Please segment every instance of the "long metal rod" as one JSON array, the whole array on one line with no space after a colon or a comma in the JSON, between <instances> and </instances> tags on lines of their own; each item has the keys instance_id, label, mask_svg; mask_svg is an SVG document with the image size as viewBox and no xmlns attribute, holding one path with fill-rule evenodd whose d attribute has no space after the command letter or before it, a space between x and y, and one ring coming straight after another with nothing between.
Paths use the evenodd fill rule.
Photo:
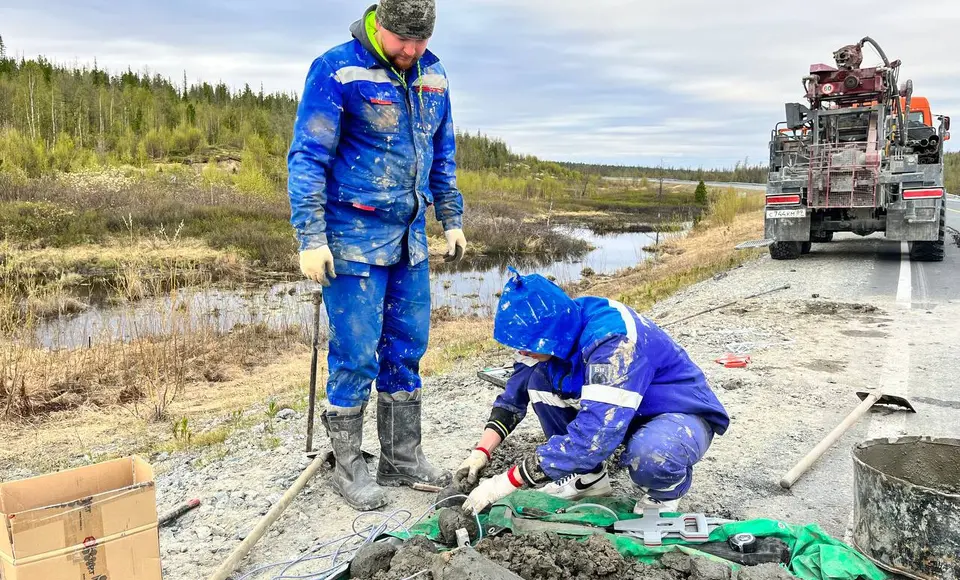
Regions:
<instances>
[{"instance_id":1,"label":"long metal rod","mask_svg":"<svg viewBox=\"0 0 960 580\"><path fill-rule=\"evenodd\" d=\"M226 580L236 569L240 563L269 528L281 515L307 483L325 463L326 459L325 455L320 455L313 460L283 496L270 510L241 544L232 552L228 558L213 574L209 576L207 580Z\"/></svg>"},{"instance_id":2,"label":"long metal rod","mask_svg":"<svg viewBox=\"0 0 960 580\"><path fill-rule=\"evenodd\" d=\"M788 284L783 286L748 296L699 312L683 318L659 325L663 328L666 327L701 316L726 307L732 306L742 301L759 297L772 293L784 290L792 287Z\"/></svg>"},{"instance_id":3,"label":"long metal rod","mask_svg":"<svg viewBox=\"0 0 960 580\"><path fill-rule=\"evenodd\" d=\"M307 454L313 451L313 441L315 417L317 372L319 347L319 335L320 313L322 302L322 292L314 292L314 307L313 333L312 350L312 356L310 372L310 380L306 450Z\"/></svg>"}]
</instances>

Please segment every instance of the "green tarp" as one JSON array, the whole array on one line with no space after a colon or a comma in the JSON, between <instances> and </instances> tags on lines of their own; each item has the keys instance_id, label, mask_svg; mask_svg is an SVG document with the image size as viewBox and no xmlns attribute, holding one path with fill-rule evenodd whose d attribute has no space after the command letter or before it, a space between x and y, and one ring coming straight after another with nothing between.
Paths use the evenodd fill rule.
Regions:
<instances>
[{"instance_id":1,"label":"green tarp","mask_svg":"<svg viewBox=\"0 0 960 580\"><path fill-rule=\"evenodd\" d=\"M711 533L709 542L725 542L730 536L740 533L750 533L757 537L777 537L791 548L791 559L788 569L794 575L805 580L883 580L890 577L853 548L829 536L817 525L794 525L767 519L758 519L722 525ZM632 512L636 500L621 498L593 498L579 502L569 502L535 491L517 491L492 507L489 513L479 516L483 529L510 527L514 517L532 509L548 512L540 521L593 525L603 527L612 525L615 520L612 515L600 509L588 507L573 508L578 505L597 504L607 507L618 514L619 519L633 519L639 517ZM654 563L665 553L677 550L723 562L736 569L737 565L696 550L696 543L666 538L660 547L648 547L639 539L621 534L604 534L622 555L650 564ZM436 513L411 529L412 533L438 540L440 535ZM561 508L568 511L560 515L555 512Z\"/></svg>"}]
</instances>

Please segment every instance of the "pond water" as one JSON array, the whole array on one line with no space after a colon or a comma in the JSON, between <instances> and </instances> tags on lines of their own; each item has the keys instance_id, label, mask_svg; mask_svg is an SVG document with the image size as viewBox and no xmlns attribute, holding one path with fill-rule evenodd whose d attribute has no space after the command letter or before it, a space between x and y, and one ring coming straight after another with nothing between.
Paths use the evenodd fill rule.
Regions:
<instances>
[{"instance_id":1,"label":"pond water","mask_svg":"<svg viewBox=\"0 0 960 580\"><path fill-rule=\"evenodd\" d=\"M163 297L144 300L130 304L97 306L75 315L65 316L46 322L37 329L37 339L47 348L72 348L106 340L124 340L177 330L182 332L192 326L228 331L239 324L263 323L279 329L292 324L312 325L312 294L321 287L313 282L295 281L250 288L228 288L182 289ZM638 264L653 256L642 249L655 244L657 233L623 233L599 235L586 227L564 227L557 228L589 243L595 248L581 257L565 259L539 259L535 256L496 259L482 258L467 259L455 269L436 260L431 273L432 308L448 308L455 314L492 315L500 292L509 276L508 266L513 266L522 273L539 273L563 284L579 280L587 267L597 274L609 274ZM684 235L679 233L659 234L660 239Z\"/></svg>"}]
</instances>

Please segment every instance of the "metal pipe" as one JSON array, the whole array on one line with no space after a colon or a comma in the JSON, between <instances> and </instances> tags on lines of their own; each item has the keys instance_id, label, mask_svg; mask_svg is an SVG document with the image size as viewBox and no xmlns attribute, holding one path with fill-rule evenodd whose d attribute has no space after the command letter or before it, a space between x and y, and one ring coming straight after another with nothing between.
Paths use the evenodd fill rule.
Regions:
<instances>
[{"instance_id":1,"label":"metal pipe","mask_svg":"<svg viewBox=\"0 0 960 580\"><path fill-rule=\"evenodd\" d=\"M906 88L905 107L903 131L902 132L904 146L908 142L909 126L909 117L911 106L913 87L912 79L908 79L906 82Z\"/></svg>"},{"instance_id":2,"label":"metal pipe","mask_svg":"<svg viewBox=\"0 0 960 580\"><path fill-rule=\"evenodd\" d=\"M312 348L312 355L310 371L309 402L308 408L306 452L309 453L313 451L313 445L316 399L317 371L319 344L319 332L320 312L323 299L321 292L315 292L313 297L314 307L313 333Z\"/></svg>"},{"instance_id":3,"label":"metal pipe","mask_svg":"<svg viewBox=\"0 0 960 580\"><path fill-rule=\"evenodd\" d=\"M868 42L873 46L881 57L886 67L890 67L890 62L887 57L885 53L879 45L871 38L868 36L862 39L859 43L861 47Z\"/></svg>"}]
</instances>

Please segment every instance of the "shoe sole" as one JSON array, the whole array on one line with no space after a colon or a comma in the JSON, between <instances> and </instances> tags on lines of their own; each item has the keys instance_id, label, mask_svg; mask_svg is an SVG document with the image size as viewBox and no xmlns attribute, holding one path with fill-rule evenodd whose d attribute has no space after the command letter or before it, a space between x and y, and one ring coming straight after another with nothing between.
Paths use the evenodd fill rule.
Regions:
<instances>
[{"instance_id":1,"label":"shoe sole","mask_svg":"<svg viewBox=\"0 0 960 580\"><path fill-rule=\"evenodd\" d=\"M591 488L578 493L569 499L572 501L590 497L603 497L612 495L613 491L612 487L608 486L605 486L597 489Z\"/></svg>"},{"instance_id":2,"label":"shoe sole","mask_svg":"<svg viewBox=\"0 0 960 580\"><path fill-rule=\"evenodd\" d=\"M361 512L367 512L379 509L387 505L389 501L385 494L384 495L381 503L374 502L374 503L364 505L350 500L347 496L342 493L338 486L331 484L329 487L338 495L343 499L345 503L354 509Z\"/></svg>"}]
</instances>

